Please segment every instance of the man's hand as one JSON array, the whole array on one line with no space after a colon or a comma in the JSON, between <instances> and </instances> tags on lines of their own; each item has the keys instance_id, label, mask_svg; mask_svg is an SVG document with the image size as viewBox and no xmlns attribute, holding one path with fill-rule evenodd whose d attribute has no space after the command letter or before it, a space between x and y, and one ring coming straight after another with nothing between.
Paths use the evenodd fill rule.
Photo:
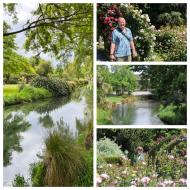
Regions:
<instances>
[{"instance_id":1,"label":"man's hand","mask_svg":"<svg viewBox=\"0 0 190 190\"><path fill-rule=\"evenodd\" d=\"M137 57L137 53L136 50L133 50L132 52L132 56L133 58Z\"/></svg>"},{"instance_id":2,"label":"man's hand","mask_svg":"<svg viewBox=\"0 0 190 190\"><path fill-rule=\"evenodd\" d=\"M115 61L116 59L114 55L112 54L110 54L110 61Z\"/></svg>"}]
</instances>

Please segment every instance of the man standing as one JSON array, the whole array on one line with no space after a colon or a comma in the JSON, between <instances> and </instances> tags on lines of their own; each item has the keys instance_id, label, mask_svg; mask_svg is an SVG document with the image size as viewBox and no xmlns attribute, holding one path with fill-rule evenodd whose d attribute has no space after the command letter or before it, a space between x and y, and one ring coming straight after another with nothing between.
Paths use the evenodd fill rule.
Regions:
<instances>
[{"instance_id":1,"label":"man standing","mask_svg":"<svg viewBox=\"0 0 190 190\"><path fill-rule=\"evenodd\" d=\"M131 55L131 53L133 58L137 56L136 50L135 47L133 40L132 34L130 29L125 27L126 26L126 22L124 18L120 17L118 20L118 26L112 33L112 39L110 51L110 60L113 61L115 60L119 62L125 62L123 61L129 62L132 60Z\"/></svg>"}]
</instances>

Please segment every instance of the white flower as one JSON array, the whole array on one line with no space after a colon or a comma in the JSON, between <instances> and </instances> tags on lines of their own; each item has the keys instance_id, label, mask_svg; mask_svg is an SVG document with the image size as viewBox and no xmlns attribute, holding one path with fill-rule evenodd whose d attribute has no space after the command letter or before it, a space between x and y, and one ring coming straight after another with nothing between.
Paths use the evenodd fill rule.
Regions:
<instances>
[{"instance_id":1,"label":"white flower","mask_svg":"<svg viewBox=\"0 0 190 190\"><path fill-rule=\"evenodd\" d=\"M141 183L145 184L144 185L144 186L148 186L146 185L150 182L150 178L148 177L144 177L141 179Z\"/></svg>"},{"instance_id":2,"label":"white flower","mask_svg":"<svg viewBox=\"0 0 190 190\"><path fill-rule=\"evenodd\" d=\"M144 31L144 29L141 29L140 32L143 33Z\"/></svg>"},{"instance_id":3,"label":"white flower","mask_svg":"<svg viewBox=\"0 0 190 190\"><path fill-rule=\"evenodd\" d=\"M108 167L112 167L112 164L108 164Z\"/></svg>"},{"instance_id":4,"label":"white flower","mask_svg":"<svg viewBox=\"0 0 190 190\"><path fill-rule=\"evenodd\" d=\"M145 18L145 16L143 15L141 15L141 18Z\"/></svg>"},{"instance_id":5,"label":"white flower","mask_svg":"<svg viewBox=\"0 0 190 190\"><path fill-rule=\"evenodd\" d=\"M148 164L144 161L142 161L142 165L145 165Z\"/></svg>"},{"instance_id":6,"label":"white flower","mask_svg":"<svg viewBox=\"0 0 190 190\"><path fill-rule=\"evenodd\" d=\"M187 180L185 178L181 178L180 180L179 178L179 182L183 184L183 185L187 185Z\"/></svg>"},{"instance_id":7,"label":"white flower","mask_svg":"<svg viewBox=\"0 0 190 190\"><path fill-rule=\"evenodd\" d=\"M122 173L122 174L126 175L127 173L127 171L125 169Z\"/></svg>"},{"instance_id":8,"label":"white flower","mask_svg":"<svg viewBox=\"0 0 190 190\"><path fill-rule=\"evenodd\" d=\"M168 185L170 186L175 182L171 180L166 180L163 182L165 185Z\"/></svg>"},{"instance_id":9,"label":"white flower","mask_svg":"<svg viewBox=\"0 0 190 190\"><path fill-rule=\"evenodd\" d=\"M157 178L158 174L154 173L152 176L153 178Z\"/></svg>"},{"instance_id":10,"label":"white flower","mask_svg":"<svg viewBox=\"0 0 190 190\"><path fill-rule=\"evenodd\" d=\"M168 157L170 160L174 159L174 156L172 155L168 155Z\"/></svg>"},{"instance_id":11,"label":"white flower","mask_svg":"<svg viewBox=\"0 0 190 190\"><path fill-rule=\"evenodd\" d=\"M104 180L110 179L109 178L109 176L105 173L103 174L101 174L100 177Z\"/></svg>"},{"instance_id":12,"label":"white flower","mask_svg":"<svg viewBox=\"0 0 190 190\"><path fill-rule=\"evenodd\" d=\"M131 185L137 186L136 185L136 181L131 181Z\"/></svg>"}]
</instances>

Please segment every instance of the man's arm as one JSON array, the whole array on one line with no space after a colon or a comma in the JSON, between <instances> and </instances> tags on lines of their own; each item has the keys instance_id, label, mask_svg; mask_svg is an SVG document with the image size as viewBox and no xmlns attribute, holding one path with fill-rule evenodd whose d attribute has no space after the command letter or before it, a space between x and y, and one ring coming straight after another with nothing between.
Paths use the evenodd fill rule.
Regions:
<instances>
[{"instance_id":1,"label":"man's arm","mask_svg":"<svg viewBox=\"0 0 190 190\"><path fill-rule=\"evenodd\" d=\"M111 44L110 51L110 57L111 61L115 60L115 56L114 55L116 44L112 42Z\"/></svg>"},{"instance_id":2,"label":"man's arm","mask_svg":"<svg viewBox=\"0 0 190 190\"><path fill-rule=\"evenodd\" d=\"M132 56L135 57L137 56L137 53L135 47L133 39L130 43L130 46L132 50Z\"/></svg>"}]
</instances>

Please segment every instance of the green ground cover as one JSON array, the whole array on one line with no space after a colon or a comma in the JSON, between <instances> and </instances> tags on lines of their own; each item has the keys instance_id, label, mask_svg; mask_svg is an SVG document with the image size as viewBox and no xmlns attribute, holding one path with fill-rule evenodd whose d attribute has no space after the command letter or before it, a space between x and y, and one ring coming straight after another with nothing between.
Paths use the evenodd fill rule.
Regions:
<instances>
[{"instance_id":1,"label":"green ground cover","mask_svg":"<svg viewBox=\"0 0 190 190\"><path fill-rule=\"evenodd\" d=\"M22 103L29 102L40 99L52 97L53 95L52 93L47 90L43 88L38 88L27 85L21 90L19 90L19 85L11 85L7 84L9 85L4 85L3 91L4 93L3 97L4 99L4 104L5 106L10 105Z\"/></svg>"}]
</instances>

